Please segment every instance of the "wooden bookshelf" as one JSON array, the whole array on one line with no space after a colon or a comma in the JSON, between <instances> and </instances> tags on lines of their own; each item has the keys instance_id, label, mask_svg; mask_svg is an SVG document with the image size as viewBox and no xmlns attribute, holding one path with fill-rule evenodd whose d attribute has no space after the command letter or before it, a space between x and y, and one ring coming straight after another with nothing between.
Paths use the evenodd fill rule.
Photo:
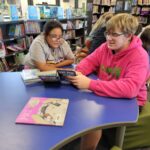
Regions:
<instances>
[{"instance_id":1,"label":"wooden bookshelf","mask_svg":"<svg viewBox=\"0 0 150 150\"><path fill-rule=\"evenodd\" d=\"M96 22L102 14L109 11L110 12L115 12L115 8L116 0L87 0L87 16L89 17L88 20L88 34L89 34L92 28L92 27ZM91 9L88 8L91 7Z\"/></svg>"},{"instance_id":2,"label":"wooden bookshelf","mask_svg":"<svg viewBox=\"0 0 150 150\"><path fill-rule=\"evenodd\" d=\"M5 56L0 56L0 72L5 71L15 71L18 69L16 68L23 63L17 62L16 61L16 56L20 54L21 55L22 54L23 55L27 53L30 46L34 38L42 32L45 23L51 19L43 19L41 20L22 20L14 21L0 22L0 38L1 46L0 50L5 50ZM77 47L75 46L80 46L82 47L84 45L87 27L87 17L74 17L72 18L66 19L62 19L58 20L62 23L64 30L64 34L63 32L64 39L66 39L70 45L73 51ZM67 27L68 22L72 23L72 27L71 29ZM67 39L67 34L73 35L68 38ZM2 54L1 51L0 54ZM5 60L5 65L4 63Z\"/></svg>"}]
</instances>

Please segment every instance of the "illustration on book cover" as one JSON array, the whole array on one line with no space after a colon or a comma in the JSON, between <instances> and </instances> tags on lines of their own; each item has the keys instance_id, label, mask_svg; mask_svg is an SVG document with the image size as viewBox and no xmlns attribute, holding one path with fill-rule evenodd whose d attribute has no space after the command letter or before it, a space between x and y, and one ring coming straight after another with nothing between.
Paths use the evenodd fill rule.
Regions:
<instances>
[{"instance_id":1,"label":"illustration on book cover","mask_svg":"<svg viewBox=\"0 0 150 150\"><path fill-rule=\"evenodd\" d=\"M34 124L52 125L59 126L63 126L66 114L69 101L68 99L52 98L46 98L32 97L28 102L19 115L16 120L16 123Z\"/></svg>"}]
</instances>

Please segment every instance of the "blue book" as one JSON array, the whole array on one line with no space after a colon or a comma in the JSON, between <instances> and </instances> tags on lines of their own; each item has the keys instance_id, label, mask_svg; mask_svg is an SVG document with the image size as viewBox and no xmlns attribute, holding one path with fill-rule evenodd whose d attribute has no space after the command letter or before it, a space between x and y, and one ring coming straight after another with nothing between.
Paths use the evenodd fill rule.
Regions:
<instances>
[{"instance_id":1,"label":"blue book","mask_svg":"<svg viewBox=\"0 0 150 150\"><path fill-rule=\"evenodd\" d=\"M39 19L39 15L37 9L37 7L35 6L29 5L28 8L28 19L31 20L35 20Z\"/></svg>"},{"instance_id":2,"label":"blue book","mask_svg":"<svg viewBox=\"0 0 150 150\"><path fill-rule=\"evenodd\" d=\"M63 19L64 17L64 9L62 7L58 7L57 14L58 19Z\"/></svg>"},{"instance_id":3,"label":"blue book","mask_svg":"<svg viewBox=\"0 0 150 150\"><path fill-rule=\"evenodd\" d=\"M55 7L51 7L50 10L50 18L57 18L61 19L64 18L64 11L62 7L58 6L53 6Z\"/></svg>"},{"instance_id":4,"label":"blue book","mask_svg":"<svg viewBox=\"0 0 150 150\"><path fill-rule=\"evenodd\" d=\"M42 5L38 6L38 7L40 11L40 18L50 18L50 7L49 6L45 6Z\"/></svg>"},{"instance_id":5,"label":"blue book","mask_svg":"<svg viewBox=\"0 0 150 150\"><path fill-rule=\"evenodd\" d=\"M72 10L69 8L67 8L66 11L66 17L67 19L72 18Z\"/></svg>"},{"instance_id":6,"label":"blue book","mask_svg":"<svg viewBox=\"0 0 150 150\"><path fill-rule=\"evenodd\" d=\"M57 16L57 7L51 7L50 10L50 18L56 18Z\"/></svg>"},{"instance_id":7,"label":"blue book","mask_svg":"<svg viewBox=\"0 0 150 150\"><path fill-rule=\"evenodd\" d=\"M9 9L10 13L11 20L18 20L19 19L17 6L15 5L10 5L10 9L9 7L10 11Z\"/></svg>"}]
</instances>

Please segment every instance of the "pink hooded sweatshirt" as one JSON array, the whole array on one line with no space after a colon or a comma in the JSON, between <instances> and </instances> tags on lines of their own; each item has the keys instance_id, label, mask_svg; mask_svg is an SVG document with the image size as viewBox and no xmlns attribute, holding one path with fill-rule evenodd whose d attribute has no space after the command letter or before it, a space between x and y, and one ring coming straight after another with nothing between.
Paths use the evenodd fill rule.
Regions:
<instances>
[{"instance_id":1,"label":"pink hooded sweatshirt","mask_svg":"<svg viewBox=\"0 0 150 150\"><path fill-rule=\"evenodd\" d=\"M90 86L89 84L89 89L91 90L98 95L102 96L118 98L131 98L136 97L138 102L138 105L143 106L145 103L147 99L146 80L148 79L149 69L149 60L147 52L142 48L142 43L140 39L138 37L134 36L128 48L115 54L112 53L112 50L108 49L106 42L99 47L90 55L84 59L77 65L76 70L86 75L91 74L89 73L97 72L99 79L95 80L91 79Z\"/></svg>"}]
</instances>

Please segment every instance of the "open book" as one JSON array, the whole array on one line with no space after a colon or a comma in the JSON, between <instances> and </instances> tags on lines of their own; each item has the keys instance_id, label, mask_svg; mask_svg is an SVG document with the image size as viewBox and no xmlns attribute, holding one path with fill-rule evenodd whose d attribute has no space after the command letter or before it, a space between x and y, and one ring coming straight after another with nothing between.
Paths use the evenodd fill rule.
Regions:
<instances>
[{"instance_id":1,"label":"open book","mask_svg":"<svg viewBox=\"0 0 150 150\"><path fill-rule=\"evenodd\" d=\"M48 98L32 97L25 106L21 112L18 116L16 120L16 123L31 124L35 124L50 125L59 126L63 126L69 102L69 100L68 99L54 98Z\"/></svg>"}]
</instances>

